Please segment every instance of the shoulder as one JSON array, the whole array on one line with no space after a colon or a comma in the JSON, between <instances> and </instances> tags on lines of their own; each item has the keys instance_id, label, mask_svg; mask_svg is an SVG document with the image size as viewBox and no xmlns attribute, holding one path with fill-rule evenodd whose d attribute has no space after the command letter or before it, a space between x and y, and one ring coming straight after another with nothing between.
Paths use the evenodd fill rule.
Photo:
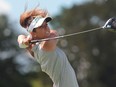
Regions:
<instances>
[{"instance_id":1,"label":"shoulder","mask_svg":"<svg viewBox=\"0 0 116 87\"><path fill-rule=\"evenodd\" d=\"M51 51L55 49L57 44L57 39L53 39L53 40L46 41L42 44L42 48L47 51ZM58 34L56 30L50 30L50 34L49 38L52 38L58 36Z\"/></svg>"}]
</instances>

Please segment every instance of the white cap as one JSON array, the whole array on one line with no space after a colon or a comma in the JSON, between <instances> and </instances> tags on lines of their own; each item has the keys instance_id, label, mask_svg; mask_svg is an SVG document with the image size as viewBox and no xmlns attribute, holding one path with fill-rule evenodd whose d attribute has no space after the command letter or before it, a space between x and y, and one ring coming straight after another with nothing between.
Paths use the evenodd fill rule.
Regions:
<instances>
[{"instance_id":1,"label":"white cap","mask_svg":"<svg viewBox=\"0 0 116 87\"><path fill-rule=\"evenodd\" d=\"M43 17L38 16L36 17L35 17L27 29L28 32L32 32L34 28L40 27L43 23L44 21L48 22L52 20L52 18L51 17L47 17L43 18Z\"/></svg>"}]
</instances>

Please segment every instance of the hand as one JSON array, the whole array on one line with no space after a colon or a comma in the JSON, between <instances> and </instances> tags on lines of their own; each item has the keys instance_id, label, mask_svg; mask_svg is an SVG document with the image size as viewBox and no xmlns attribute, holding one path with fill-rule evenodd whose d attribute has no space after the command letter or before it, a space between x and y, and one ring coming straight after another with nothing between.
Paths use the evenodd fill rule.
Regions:
<instances>
[{"instance_id":1,"label":"hand","mask_svg":"<svg viewBox=\"0 0 116 87\"><path fill-rule=\"evenodd\" d=\"M18 38L19 47L21 48L25 48L29 47L30 43L31 38L32 40L31 35L26 36L24 35L19 35Z\"/></svg>"}]
</instances>

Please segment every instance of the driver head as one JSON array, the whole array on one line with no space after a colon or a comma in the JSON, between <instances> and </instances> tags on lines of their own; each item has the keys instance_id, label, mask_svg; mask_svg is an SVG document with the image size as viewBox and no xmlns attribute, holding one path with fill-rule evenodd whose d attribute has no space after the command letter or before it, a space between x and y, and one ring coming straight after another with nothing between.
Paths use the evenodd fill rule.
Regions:
<instances>
[{"instance_id":1,"label":"driver head","mask_svg":"<svg viewBox=\"0 0 116 87\"><path fill-rule=\"evenodd\" d=\"M113 18L108 19L104 26L101 28L111 30L116 30L116 18L112 17Z\"/></svg>"}]
</instances>

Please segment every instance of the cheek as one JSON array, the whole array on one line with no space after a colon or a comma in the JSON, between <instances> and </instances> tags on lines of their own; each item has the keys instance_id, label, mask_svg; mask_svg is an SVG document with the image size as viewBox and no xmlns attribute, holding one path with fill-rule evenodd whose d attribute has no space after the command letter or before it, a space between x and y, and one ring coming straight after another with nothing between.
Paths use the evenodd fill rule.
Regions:
<instances>
[{"instance_id":1,"label":"cheek","mask_svg":"<svg viewBox=\"0 0 116 87\"><path fill-rule=\"evenodd\" d=\"M36 32L36 33L38 37L42 37L45 36L45 30L43 29L39 30Z\"/></svg>"}]
</instances>

